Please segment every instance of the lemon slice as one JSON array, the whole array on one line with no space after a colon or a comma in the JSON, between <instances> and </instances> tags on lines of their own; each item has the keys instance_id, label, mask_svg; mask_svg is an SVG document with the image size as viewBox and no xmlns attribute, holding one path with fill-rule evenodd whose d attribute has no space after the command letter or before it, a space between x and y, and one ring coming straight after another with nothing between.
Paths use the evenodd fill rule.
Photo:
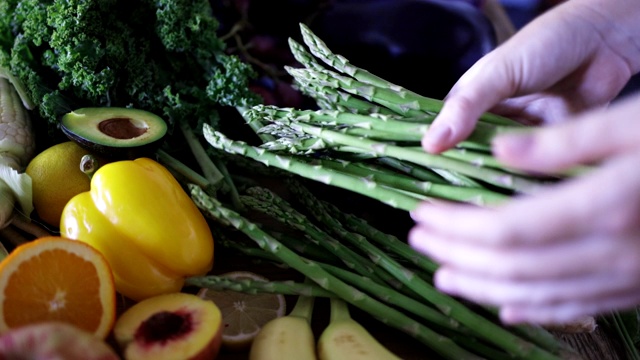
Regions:
<instances>
[{"instance_id":1,"label":"lemon slice","mask_svg":"<svg viewBox=\"0 0 640 360\"><path fill-rule=\"evenodd\" d=\"M221 310L223 322L222 345L226 350L237 351L244 350L249 348L253 340L264 325L268 322L278 317L284 316L286 312L286 301L284 295L267 293L255 294L250 294L228 290L221 291L203 288L197 293L201 298L213 301ZM256 281L270 281L261 275L246 271L235 271L220 275L234 279L250 279Z\"/></svg>"}]
</instances>

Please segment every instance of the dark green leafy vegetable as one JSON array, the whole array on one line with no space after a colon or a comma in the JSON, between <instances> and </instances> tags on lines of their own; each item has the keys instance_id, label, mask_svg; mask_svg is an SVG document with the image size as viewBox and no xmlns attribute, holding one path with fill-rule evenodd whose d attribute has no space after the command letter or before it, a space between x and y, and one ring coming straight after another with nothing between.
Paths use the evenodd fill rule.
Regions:
<instances>
[{"instance_id":1,"label":"dark green leafy vegetable","mask_svg":"<svg viewBox=\"0 0 640 360\"><path fill-rule=\"evenodd\" d=\"M225 44L217 35L219 25L207 0L141 0L134 3L122 0L71 1L51 0L2 0L0 7L0 65L10 68L13 74L24 82L30 96L38 106L39 114L49 122L51 128L58 125L60 115L76 108L107 106L134 107L156 113L172 124L183 119L192 121L192 128L197 128L198 121L217 125L219 106L245 106L257 104L260 98L249 90L249 82L256 74L250 65L231 55L225 54Z\"/></svg>"}]
</instances>

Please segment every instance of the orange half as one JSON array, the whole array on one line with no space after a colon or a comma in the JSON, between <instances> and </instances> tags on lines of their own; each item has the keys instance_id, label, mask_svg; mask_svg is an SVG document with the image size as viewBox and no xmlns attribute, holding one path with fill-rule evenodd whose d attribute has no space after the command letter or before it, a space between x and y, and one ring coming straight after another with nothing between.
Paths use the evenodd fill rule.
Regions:
<instances>
[{"instance_id":1,"label":"orange half","mask_svg":"<svg viewBox=\"0 0 640 360\"><path fill-rule=\"evenodd\" d=\"M50 236L37 239L18 247L0 263L0 333L20 326L48 321L60 321L72 324L103 339L107 337L113 326L116 315L116 294L113 277L108 263L98 250L82 242L55 236Z\"/></svg>"}]
</instances>

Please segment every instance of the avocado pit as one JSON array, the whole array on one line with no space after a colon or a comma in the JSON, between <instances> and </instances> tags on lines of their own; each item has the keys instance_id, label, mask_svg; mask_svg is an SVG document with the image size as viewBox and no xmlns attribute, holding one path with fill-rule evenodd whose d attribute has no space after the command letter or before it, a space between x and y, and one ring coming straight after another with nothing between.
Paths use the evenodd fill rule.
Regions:
<instances>
[{"instance_id":1,"label":"avocado pit","mask_svg":"<svg viewBox=\"0 0 640 360\"><path fill-rule=\"evenodd\" d=\"M124 118L121 117L117 118L113 118L104 120L99 123L98 127L99 131L100 131L108 136L118 139L130 139L138 137L145 133L147 130L147 128L139 127L134 124L130 118Z\"/></svg>"},{"instance_id":2,"label":"avocado pit","mask_svg":"<svg viewBox=\"0 0 640 360\"><path fill-rule=\"evenodd\" d=\"M112 160L131 159L147 156L152 156L161 144L167 132L167 124L162 118L150 112L141 109L110 107L98 107L96 108L83 108L75 110L64 115L61 121L61 128L63 132L70 140L74 141L87 150Z\"/></svg>"}]
</instances>

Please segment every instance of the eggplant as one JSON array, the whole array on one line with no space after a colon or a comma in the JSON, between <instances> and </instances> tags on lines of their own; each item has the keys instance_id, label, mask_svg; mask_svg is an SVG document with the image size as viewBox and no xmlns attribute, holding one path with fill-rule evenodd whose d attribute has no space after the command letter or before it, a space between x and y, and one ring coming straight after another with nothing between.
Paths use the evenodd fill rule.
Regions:
<instances>
[{"instance_id":1,"label":"eggplant","mask_svg":"<svg viewBox=\"0 0 640 360\"><path fill-rule=\"evenodd\" d=\"M329 46L333 52L343 55L355 65L370 71L390 81L426 96L442 99L458 78L477 60L497 46L496 36L493 25L482 11L477 1L465 0L334 0L307 25Z\"/></svg>"}]
</instances>

